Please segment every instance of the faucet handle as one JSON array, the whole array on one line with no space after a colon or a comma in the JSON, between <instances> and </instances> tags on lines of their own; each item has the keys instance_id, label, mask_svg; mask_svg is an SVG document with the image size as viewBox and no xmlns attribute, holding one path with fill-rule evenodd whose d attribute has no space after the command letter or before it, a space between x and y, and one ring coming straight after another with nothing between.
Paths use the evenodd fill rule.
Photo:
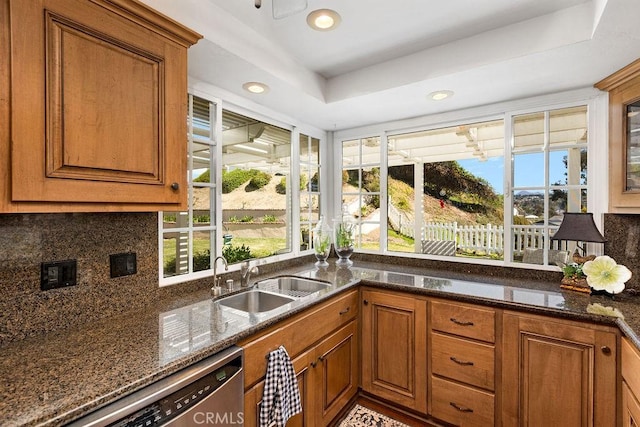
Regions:
<instances>
[{"instance_id":1,"label":"faucet handle","mask_svg":"<svg viewBox=\"0 0 640 427\"><path fill-rule=\"evenodd\" d=\"M246 260L241 262L240 271L241 269L241 274L244 276L249 269L250 268L250 264L248 260Z\"/></svg>"}]
</instances>

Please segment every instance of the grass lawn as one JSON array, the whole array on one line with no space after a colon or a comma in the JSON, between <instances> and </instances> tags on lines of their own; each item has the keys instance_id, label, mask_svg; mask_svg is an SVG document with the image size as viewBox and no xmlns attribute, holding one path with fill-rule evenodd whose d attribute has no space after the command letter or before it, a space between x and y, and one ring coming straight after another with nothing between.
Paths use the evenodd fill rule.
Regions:
<instances>
[{"instance_id":1,"label":"grass lawn","mask_svg":"<svg viewBox=\"0 0 640 427\"><path fill-rule=\"evenodd\" d=\"M246 238L234 236L231 242L233 246L240 246L243 244L250 248L252 255L256 258L261 258L269 256L273 254L277 251L286 248L286 239L282 238Z\"/></svg>"},{"instance_id":2,"label":"grass lawn","mask_svg":"<svg viewBox=\"0 0 640 427\"><path fill-rule=\"evenodd\" d=\"M234 237L231 243L235 246L240 246L243 244L249 247L254 257L259 258L267 257L277 251L285 248L285 239L281 238L250 238ZM176 254L176 239L164 239L164 246L163 263L165 264L170 260L174 259ZM210 241L207 239L196 239L193 240L193 247L194 253L203 252L208 249Z\"/></svg>"},{"instance_id":3,"label":"grass lawn","mask_svg":"<svg viewBox=\"0 0 640 427\"><path fill-rule=\"evenodd\" d=\"M391 229L387 230L388 235L388 239L387 246L389 251L404 252L414 252L414 239L400 234ZM378 241L372 242L366 242L366 241L362 243L361 248L364 249L378 250L380 247Z\"/></svg>"}]
</instances>

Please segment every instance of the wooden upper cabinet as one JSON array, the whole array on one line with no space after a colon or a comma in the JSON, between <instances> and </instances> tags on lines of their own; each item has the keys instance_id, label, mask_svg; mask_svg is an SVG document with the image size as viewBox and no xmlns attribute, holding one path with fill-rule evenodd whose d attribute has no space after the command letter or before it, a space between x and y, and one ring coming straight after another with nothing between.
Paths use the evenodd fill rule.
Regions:
<instances>
[{"instance_id":1,"label":"wooden upper cabinet","mask_svg":"<svg viewBox=\"0 0 640 427\"><path fill-rule=\"evenodd\" d=\"M11 103L10 188L2 205L2 211L35 211L154 210L187 208L187 142L186 138L187 94L187 48L198 40L200 36L138 2L121 0L21 0L9 2L11 78Z\"/></svg>"},{"instance_id":2,"label":"wooden upper cabinet","mask_svg":"<svg viewBox=\"0 0 640 427\"><path fill-rule=\"evenodd\" d=\"M609 92L609 211L615 213L640 213L640 159L640 115L640 59L595 84L595 87Z\"/></svg>"}]
</instances>

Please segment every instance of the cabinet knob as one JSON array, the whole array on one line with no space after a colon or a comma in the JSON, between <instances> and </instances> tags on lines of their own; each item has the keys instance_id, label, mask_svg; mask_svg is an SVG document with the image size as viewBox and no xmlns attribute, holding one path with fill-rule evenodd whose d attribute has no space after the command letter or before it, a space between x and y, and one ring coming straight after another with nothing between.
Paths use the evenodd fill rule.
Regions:
<instances>
[{"instance_id":1,"label":"cabinet knob","mask_svg":"<svg viewBox=\"0 0 640 427\"><path fill-rule=\"evenodd\" d=\"M368 300L364 299L366 300L363 300L363 303L365 306L369 304Z\"/></svg>"},{"instance_id":2,"label":"cabinet knob","mask_svg":"<svg viewBox=\"0 0 640 427\"><path fill-rule=\"evenodd\" d=\"M317 366L317 362L313 361L315 362L311 362L311 364L310 364L312 368L315 368Z\"/></svg>"},{"instance_id":3,"label":"cabinet knob","mask_svg":"<svg viewBox=\"0 0 640 427\"><path fill-rule=\"evenodd\" d=\"M607 346L602 346L601 349L602 353L606 355L610 355L612 352L611 348L610 348Z\"/></svg>"},{"instance_id":4,"label":"cabinet knob","mask_svg":"<svg viewBox=\"0 0 640 427\"><path fill-rule=\"evenodd\" d=\"M179 190L180 186L177 182L173 182L175 183L172 183L170 187L171 187L171 189L175 191Z\"/></svg>"}]
</instances>

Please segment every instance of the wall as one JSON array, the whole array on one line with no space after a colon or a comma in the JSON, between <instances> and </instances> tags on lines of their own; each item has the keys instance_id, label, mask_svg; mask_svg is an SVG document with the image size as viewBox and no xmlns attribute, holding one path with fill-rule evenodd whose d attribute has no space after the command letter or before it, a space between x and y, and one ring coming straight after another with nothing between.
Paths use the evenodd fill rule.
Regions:
<instances>
[{"instance_id":1,"label":"wall","mask_svg":"<svg viewBox=\"0 0 640 427\"><path fill-rule=\"evenodd\" d=\"M640 292L640 215L626 214L627 215L613 214L604 214L604 236L607 240L604 250L605 254L615 259L618 264L624 265L631 270L633 276L626 284L626 288L635 290Z\"/></svg>"},{"instance_id":2,"label":"wall","mask_svg":"<svg viewBox=\"0 0 640 427\"><path fill-rule=\"evenodd\" d=\"M157 213L101 213L97 214L54 214L0 215L0 339L0 343L27 336L68 327L103 318L135 308L141 308L160 298L158 283ZM77 259L77 286L46 291L40 291L40 262ZM109 255L129 251L136 252L138 274L110 279Z\"/></svg>"}]
</instances>

